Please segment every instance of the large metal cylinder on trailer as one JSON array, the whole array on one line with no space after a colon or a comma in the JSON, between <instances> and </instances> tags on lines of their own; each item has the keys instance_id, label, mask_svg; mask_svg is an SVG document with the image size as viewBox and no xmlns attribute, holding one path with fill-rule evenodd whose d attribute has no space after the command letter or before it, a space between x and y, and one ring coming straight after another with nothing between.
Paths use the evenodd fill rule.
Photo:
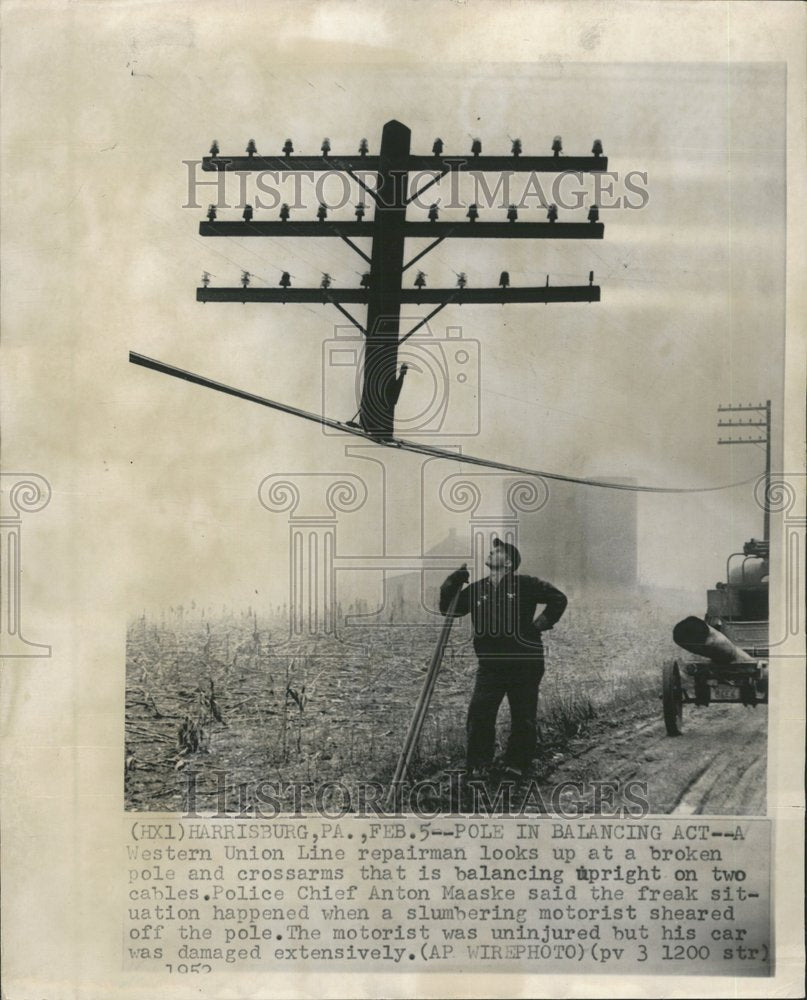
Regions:
<instances>
[{"instance_id":1,"label":"large metal cylinder on trailer","mask_svg":"<svg viewBox=\"0 0 807 1000\"><path fill-rule=\"evenodd\" d=\"M728 581L731 586L738 587L755 587L768 585L769 564L767 559L753 556L744 558L741 562L735 562L729 567L728 576Z\"/></svg>"},{"instance_id":2,"label":"large metal cylinder on trailer","mask_svg":"<svg viewBox=\"0 0 807 1000\"><path fill-rule=\"evenodd\" d=\"M721 665L743 662L756 662L755 658L733 643L727 636L713 628L700 618L690 616L679 622L673 629L673 638L676 644L690 652L707 658L716 664Z\"/></svg>"}]
</instances>

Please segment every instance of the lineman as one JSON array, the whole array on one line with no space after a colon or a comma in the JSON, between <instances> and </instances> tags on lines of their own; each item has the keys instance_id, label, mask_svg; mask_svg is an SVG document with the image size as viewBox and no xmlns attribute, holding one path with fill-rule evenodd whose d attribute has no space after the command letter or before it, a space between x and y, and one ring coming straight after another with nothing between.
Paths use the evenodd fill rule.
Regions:
<instances>
[{"instance_id":1,"label":"lineman","mask_svg":"<svg viewBox=\"0 0 807 1000\"><path fill-rule=\"evenodd\" d=\"M537 729L536 715L539 684L544 672L544 652L541 634L554 626L567 607L567 597L552 585L535 577L515 574L522 558L515 546L495 537L486 563L491 575L468 586L469 574L465 566L451 574L440 588L440 611L445 614L455 593L460 590L455 615L471 614L478 665L474 689L467 716L467 769L471 778L484 776L494 759L496 717L503 697L508 699L511 723L509 739L503 760L505 777L519 779L528 770L536 749ZM536 605L544 605L543 611L536 617Z\"/></svg>"}]
</instances>

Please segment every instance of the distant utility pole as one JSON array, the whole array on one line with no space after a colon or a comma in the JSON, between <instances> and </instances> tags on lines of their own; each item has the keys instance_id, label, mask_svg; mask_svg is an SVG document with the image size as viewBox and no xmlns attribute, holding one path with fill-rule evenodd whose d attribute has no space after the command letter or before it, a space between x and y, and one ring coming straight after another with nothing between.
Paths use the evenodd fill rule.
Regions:
<instances>
[{"instance_id":1,"label":"distant utility pole","mask_svg":"<svg viewBox=\"0 0 807 1000\"><path fill-rule=\"evenodd\" d=\"M292 288L285 272L277 289L250 287L249 281L242 278L242 286L215 288L205 282L197 290L198 302L323 302L332 304L366 336L360 417L362 430L386 442L394 436L394 413L405 372L397 373L398 346L450 303L457 304L600 301L600 291L590 272L588 285L556 286L511 287L508 280L498 288L468 288L465 274L459 274L456 288L426 289L422 275L411 290L401 289L403 273L446 238L603 239L604 229L597 206L591 206L587 222L558 222L557 206L548 206L547 222L517 222L517 209L512 204L502 221L479 221L478 205L470 205L466 222L439 222L437 203L430 208L427 221L406 221L407 206L427 189L451 172L602 172L609 167L599 139L594 142L591 157L561 156L561 137L555 137L552 156L523 156L520 139L514 141L511 156L482 156L480 140L474 140L470 156L443 156L441 139L436 140L432 155L410 154L411 129L394 120L384 124L379 156L369 156L366 139L360 143L358 155L331 156L329 139L323 142L321 156L294 156L292 142L287 139L282 156L260 156L251 141L247 156L221 156L216 143L202 162L203 171L270 171L281 174L342 171L352 178L377 204L372 222L364 222L364 204L356 205L356 222L327 221L327 207L321 204L309 220L292 220L289 206L282 206L279 221L261 221L246 211L241 221L218 220L214 205L199 230L201 236L339 237L369 265L359 288L332 288L330 276L325 275L319 288ZM401 304L431 303L437 307L400 338ZM405 239L415 237L431 237L429 246L405 262ZM409 196L409 173L433 174L419 190ZM363 325L344 306L350 303L367 305L367 320ZM369 255L352 241L363 236L372 240ZM376 174L376 187L369 186L356 172Z\"/></svg>"},{"instance_id":2,"label":"distant utility pole","mask_svg":"<svg viewBox=\"0 0 807 1000\"><path fill-rule=\"evenodd\" d=\"M764 420L747 419L729 420L718 420L718 427L733 428L765 428L764 437L760 436L763 432L759 430L752 431L747 437L725 438L718 438L718 445L731 444L764 444L766 448L765 470L766 498L770 481L771 463L771 401L767 400L764 404L745 404L718 406L718 412L745 412L755 414L765 413ZM764 541L769 544L770 536L770 512L766 503L764 510Z\"/></svg>"}]
</instances>

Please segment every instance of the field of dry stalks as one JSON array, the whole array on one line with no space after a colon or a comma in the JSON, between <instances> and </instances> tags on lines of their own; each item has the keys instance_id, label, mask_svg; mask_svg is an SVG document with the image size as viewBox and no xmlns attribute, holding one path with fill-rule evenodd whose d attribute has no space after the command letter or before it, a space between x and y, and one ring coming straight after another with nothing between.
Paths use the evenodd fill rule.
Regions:
<instances>
[{"instance_id":1,"label":"field of dry stalks","mask_svg":"<svg viewBox=\"0 0 807 1000\"><path fill-rule=\"evenodd\" d=\"M253 808L255 786L270 781L277 789L295 783L341 782L351 788L363 782L390 781L438 633L438 626L373 625L342 627L337 638L317 638L291 642L280 616L265 619L253 612L173 609L156 620L143 615L130 624L127 637L125 803L132 810L184 810L187 806L188 774L193 774L197 810ZM625 709L657 706L662 662L672 651L669 619L648 605L618 609L575 606L547 637L547 666L539 703L540 742L535 769L551 768L571 739L579 740L593 722ZM466 621L454 626L412 771L414 778L430 777L463 764L465 715L476 666ZM506 702L499 716L500 737L506 738ZM293 808L293 792L279 792L284 808Z\"/></svg>"}]
</instances>

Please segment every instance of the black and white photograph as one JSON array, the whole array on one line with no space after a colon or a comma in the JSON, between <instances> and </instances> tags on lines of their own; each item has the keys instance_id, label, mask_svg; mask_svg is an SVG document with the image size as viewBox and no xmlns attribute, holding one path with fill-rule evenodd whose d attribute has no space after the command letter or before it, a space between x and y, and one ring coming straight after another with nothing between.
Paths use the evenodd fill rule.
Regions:
<instances>
[{"instance_id":1,"label":"black and white photograph","mask_svg":"<svg viewBox=\"0 0 807 1000\"><path fill-rule=\"evenodd\" d=\"M144 548L183 539L175 558L149 567L128 626L125 781L128 808L181 809L190 790L196 806L249 808L270 778L283 809L314 801L320 784L355 808L360 789L428 780L449 804L452 769L494 788L505 777L516 783L525 810L551 811L563 782L565 806L591 811L597 781L614 782L617 806L656 813L766 814L770 521L780 485L784 349L784 72L779 66L685 64L495 67L457 77L451 71L356 73L326 83L330 69L266 80L266 110L234 114L220 96L206 135L175 149L183 172L151 181L188 184L176 221L148 218L176 248L180 269L164 269L131 345L126 379L138 428L146 428L131 486L177 507L137 525ZM300 102L308 89L328 91L335 105L318 139L316 116ZM360 86L382 96L357 118L350 98Z\"/></svg>"}]
</instances>

